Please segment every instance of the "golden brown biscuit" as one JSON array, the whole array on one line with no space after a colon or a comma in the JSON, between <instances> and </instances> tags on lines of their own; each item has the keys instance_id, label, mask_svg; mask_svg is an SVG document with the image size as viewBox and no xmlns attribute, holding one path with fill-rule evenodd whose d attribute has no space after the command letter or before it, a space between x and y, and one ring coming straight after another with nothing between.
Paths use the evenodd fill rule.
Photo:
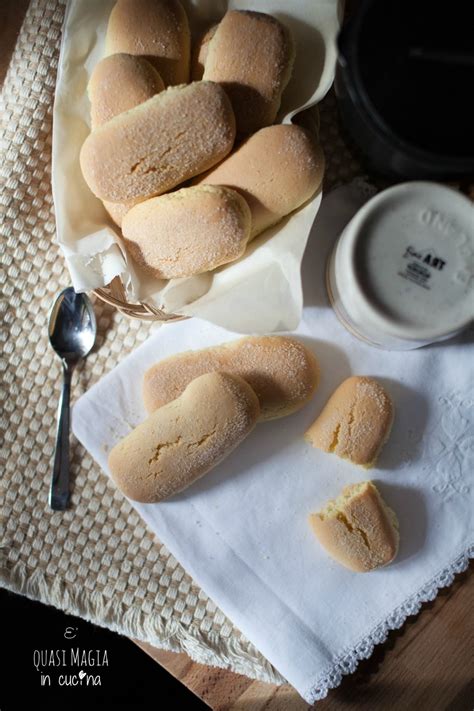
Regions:
<instances>
[{"instance_id":1,"label":"golden brown biscuit","mask_svg":"<svg viewBox=\"0 0 474 711\"><path fill-rule=\"evenodd\" d=\"M309 132L297 125L277 125L262 129L249 138L221 163L205 175L198 178L195 182L199 184L214 184L225 185L239 191L249 204L252 216L252 239L309 200L321 186L324 170L324 157L320 146Z\"/></svg>"},{"instance_id":2,"label":"golden brown biscuit","mask_svg":"<svg viewBox=\"0 0 474 711\"><path fill-rule=\"evenodd\" d=\"M190 47L190 32L187 16L179 0L118 0L110 15L106 37L106 55L125 53L142 56L148 59L158 71L166 86L186 83L189 79Z\"/></svg>"},{"instance_id":3,"label":"golden brown biscuit","mask_svg":"<svg viewBox=\"0 0 474 711\"><path fill-rule=\"evenodd\" d=\"M105 209L113 221L117 226L121 228L123 220L128 211L135 205L138 203L134 201L130 203L115 203L107 201L102 201Z\"/></svg>"},{"instance_id":4,"label":"golden brown biscuit","mask_svg":"<svg viewBox=\"0 0 474 711\"><path fill-rule=\"evenodd\" d=\"M93 70L88 86L88 93L91 106L91 124L92 130L105 123L115 116L136 106L152 97L164 89L164 84L157 70L145 58L122 53L111 55L101 60ZM104 207L114 222L120 227L124 216L135 203L114 203L103 201Z\"/></svg>"},{"instance_id":5,"label":"golden brown biscuit","mask_svg":"<svg viewBox=\"0 0 474 711\"><path fill-rule=\"evenodd\" d=\"M175 355L162 360L146 371L143 384L143 396L146 409L150 412L179 396L192 380L202 374L215 371L225 371L239 376L245 379L256 393L259 399L261 411L260 419L267 420L288 415L301 409L312 397L319 382L319 366L313 354L296 338L280 336L254 336L244 338L218 346L196 351L190 351Z\"/></svg>"},{"instance_id":6,"label":"golden brown biscuit","mask_svg":"<svg viewBox=\"0 0 474 711\"><path fill-rule=\"evenodd\" d=\"M323 510L310 516L310 524L317 538L329 554L342 565L356 572L366 572L388 564L397 556L399 542L398 523L396 515L385 503L373 483L369 481L365 481L345 487L342 493L337 499L329 501Z\"/></svg>"},{"instance_id":7,"label":"golden brown biscuit","mask_svg":"<svg viewBox=\"0 0 474 711\"><path fill-rule=\"evenodd\" d=\"M219 24L209 44L205 64L203 79L218 82L226 89L232 104L236 118L237 134L247 135L273 123L280 107L282 92L290 80L295 54L294 45L288 29L274 17L264 13L249 11L228 11Z\"/></svg>"},{"instance_id":8,"label":"golden brown biscuit","mask_svg":"<svg viewBox=\"0 0 474 711\"><path fill-rule=\"evenodd\" d=\"M158 409L111 450L108 461L113 480L121 491L130 499L147 503L156 503L183 490L218 464L248 435L255 425L259 414L258 399L249 385L242 379L226 373L208 373L192 381L179 398Z\"/></svg>"},{"instance_id":9,"label":"golden brown biscuit","mask_svg":"<svg viewBox=\"0 0 474 711\"><path fill-rule=\"evenodd\" d=\"M112 55L101 60L95 67L91 75L88 86L88 94L91 105L91 125L94 129L110 120L115 116L140 104L152 97L164 89L164 84L157 70L144 58L121 53Z\"/></svg>"},{"instance_id":10,"label":"golden brown biscuit","mask_svg":"<svg viewBox=\"0 0 474 711\"><path fill-rule=\"evenodd\" d=\"M188 86L172 87L130 110L115 117L91 133L86 139L81 149L80 160L83 175L91 191L102 200L113 202L126 202L137 201L166 192L188 179L210 168L227 155L232 147L235 135L235 124L231 106L225 93L219 85L209 82L196 82Z\"/></svg>"},{"instance_id":11,"label":"golden brown biscuit","mask_svg":"<svg viewBox=\"0 0 474 711\"><path fill-rule=\"evenodd\" d=\"M191 81L197 81L203 78L205 63L207 58L210 41L214 35L219 24L214 24L199 38L194 47L191 60Z\"/></svg>"},{"instance_id":12,"label":"golden brown biscuit","mask_svg":"<svg viewBox=\"0 0 474 711\"><path fill-rule=\"evenodd\" d=\"M374 466L380 451L389 436L394 416L393 404L389 396L381 385L372 378L361 376L353 376L344 381L332 395L318 417L305 434L305 439L315 447L329 453L334 453L340 457L367 468Z\"/></svg>"},{"instance_id":13,"label":"golden brown biscuit","mask_svg":"<svg viewBox=\"0 0 474 711\"><path fill-rule=\"evenodd\" d=\"M160 279L170 279L200 274L237 259L243 255L250 235L251 216L247 203L236 191L218 186L196 186L183 189L145 201L132 208L123 219L122 229L126 248L137 263L153 276Z\"/></svg>"}]
</instances>

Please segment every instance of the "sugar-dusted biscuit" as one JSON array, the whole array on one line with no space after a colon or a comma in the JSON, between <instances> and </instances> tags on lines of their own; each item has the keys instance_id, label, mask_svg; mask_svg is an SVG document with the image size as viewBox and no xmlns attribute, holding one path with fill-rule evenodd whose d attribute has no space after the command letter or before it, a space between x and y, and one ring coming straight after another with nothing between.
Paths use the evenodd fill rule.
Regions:
<instances>
[{"instance_id":1,"label":"sugar-dusted biscuit","mask_svg":"<svg viewBox=\"0 0 474 711\"><path fill-rule=\"evenodd\" d=\"M306 130L296 125L274 125L262 129L249 138L217 166L204 175L196 179L196 183L225 185L239 191L249 204L252 216L252 239L269 227L277 223L284 217L298 208L308 200L320 189L324 172L324 155L316 139Z\"/></svg>"},{"instance_id":2,"label":"sugar-dusted biscuit","mask_svg":"<svg viewBox=\"0 0 474 711\"><path fill-rule=\"evenodd\" d=\"M155 278L166 279L185 277L206 272L237 259L243 255L250 235L251 221L249 206L239 193L229 188L203 185L185 188L140 203L128 211L122 222L122 228L125 246L136 262Z\"/></svg>"},{"instance_id":3,"label":"sugar-dusted biscuit","mask_svg":"<svg viewBox=\"0 0 474 711\"><path fill-rule=\"evenodd\" d=\"M290 80L295 54L294 46L289 30L278 20L270 15L259 12L229 10L217 27L209 42L205 59L203 78L220 83L227 91L235 113L238 134L247 135L273 123L280 107L282 92Z\"/></svg>"},{"instance_id":4,"label":"sugar-dusted biscuit","mask_svg":"<svg viewBox=\"0 0 474 711\"><path fill-rule=\"evenodd\" d=\"M337 499L329 501L321 511L310 515L310 524L319 541L329 554L342 565L356 572L365 572L389 564L397 556L399 541L398 521L394 512L386 505L374 484L369 480L346 487Z\"/></svg>"},{"instance_id":5,"label":"sugar-dusted biscuit","mask_svg":"<svg viewBox=\"0 0 474 711\"><path fill-rule=\"evenodd\" d=\"M333 453L356 464L369 468L374 466L380 451L389 436L394 416L394 410L392 402L385 390L375 379L364 376L352 376L344 381L332 395L317 418L307 431L305 437L313 446L329 453Z\"/></svg>"},{"instance_id":6,"label":"sugar-dusted biscuit","mask_svg":"<svg viewBox=\"0 0 474 711\"><path fill-rule=\"evenodd\" d=\"M122 53L142 56L148 59L158 71L166 86L182 84L189 81L190 49L191 38L187 16L179 0L118 0L112 10L107 27L105 49L107 55Z\"/></svg>"},{"instance_id":7,"label":"sugar-dusted biscuit","mask_svg":"<svg viewBox=\"0 0 474 711\"><path fill-rule=\"evenodd\" d=\"M92 132L86 139L81 149L80 160L83 175L91 191L102 200L113 202L126 202L145 199L168 191L183 182L212 167L228 154L232 147L235 136L235 122L231 106L224 91L218 84L203 81L180 87L171 87L132 109L115 117Z\"/></svg>"},{"instance_id":8,"label":"sugar-dusted biscuit","mask_svg":"<svg viewBox=\"0 0 474 711\"><path fill-rule=\"evenodd\" d=\"M145 372L143 384L143 396L146 409L150 412L178 396L187 386L190 381L204 373L216 371L225 371L242 377L249 383L259 399L261 411L260 419L267 420L285 416L298 411L312 398L319 382L319 365L313 353L297 338L282 336L249 336L221 345L201 350L184 352L161 360Z\"/></svg>"},{"instance_id":9,"label":"sugar-dusted biscuit","mask_svg":"<svg viewBox=\"0 0 474 711\"><path fill-rule=\"evenodd\" d=\"M179 397L155 411L111 450L108 462L113 480L121 491L130 499L147 503L156 503L183 490L212 469L228 455L250 432L257 422L259 411L258 399L249 385L241 378L225 373L213 372L194 379Z\"/></svg>"}]
</instances>

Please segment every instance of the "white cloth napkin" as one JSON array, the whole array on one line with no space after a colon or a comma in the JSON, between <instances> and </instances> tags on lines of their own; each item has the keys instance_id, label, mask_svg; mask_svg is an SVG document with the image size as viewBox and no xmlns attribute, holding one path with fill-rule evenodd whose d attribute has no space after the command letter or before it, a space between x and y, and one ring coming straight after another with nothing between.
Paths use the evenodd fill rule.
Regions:
<instances>
[{"instance_id":1,"label":"white cloth napkin","mask_svg":"<svg viewBox=\"0 0 474 711\"><path fill-rule=\"evenodd\" d=\"M321 365L321 384L312 402L296 415L257 426L248 439L218 467L181 494L157 505L132 503L149 526L217 605L309 702L321 698L382 641L389 629L397 627L466 565L472 537L474 438L470 424L473 400L472 332L449 342L410 352L388 352L374 349L355 339L339 324L327 301L324 285L324 267L328 249L351 215L367 198L357 186L351 184L326 196L312 232L304 262L305 318L295 333L316 353ZM107 472L107 450L145 416L140 393L143 371L157 360L184 350L201 348L233 339L235 334L195 319L162 327L77 402L73 414L73 432ZM398 558L391 566L364 575L348 571L328 557L311 532L306 517L340 492L342 486L371 476L399 518L401 540ZM365 374L378 377L394 399L396 416L392 434L380 457L377 468L368 473L344 461L314 449L303 441L303 434L337 385L351 374Z\"/></svg>"}]
</instances>

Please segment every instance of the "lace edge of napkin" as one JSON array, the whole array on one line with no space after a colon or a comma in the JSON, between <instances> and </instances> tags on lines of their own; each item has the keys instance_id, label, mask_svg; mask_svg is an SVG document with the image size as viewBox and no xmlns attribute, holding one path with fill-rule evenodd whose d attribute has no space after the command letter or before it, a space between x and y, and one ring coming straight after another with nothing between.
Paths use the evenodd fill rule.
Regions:
<instances>
[{"instance_id":1,"label":"lace edge of napkin","mask_svg":"<svg viewBox=\"0 0 474 711\"><path fill-rule=\"evenodd\" d=\"M159 614L145 613L137 607L127 607L120 601L108 599L99 591L85 591L80 587L68 584L61 578L49 576L38 570L30 571L22 562L6 563L8 545L0 544L0 586L13 592L55 607L97 625L168 651L187 653L195 662L234 671L257 680L279 685L289 683L262 655L257 664L249 642L244 639L225 638L211 630L191 629L172 619L166 620Z\"/></svg>"},{"instance_id":2,"label":"lace edge of napkin","mask_svg":"<svg viewBox=\"0 0 474 711\"><path fill-rule=\"evenodd\" d=\"M375 646L385 642L390 631L402 627L408 617L417 614L424 603L434 600L437 596L440 589L452 585L455 576L468 568L470 559L474 557L474 544L467 548L465 552L456 558L426 585L392 612L390 616L374 628L371 633L352 649L336 658L329 670L307 689L302 697L309 703L324 699L330 690L339 686L344 676L355 671L360 661L367 659L373 654Z\"/></svg>"}]
</instances>

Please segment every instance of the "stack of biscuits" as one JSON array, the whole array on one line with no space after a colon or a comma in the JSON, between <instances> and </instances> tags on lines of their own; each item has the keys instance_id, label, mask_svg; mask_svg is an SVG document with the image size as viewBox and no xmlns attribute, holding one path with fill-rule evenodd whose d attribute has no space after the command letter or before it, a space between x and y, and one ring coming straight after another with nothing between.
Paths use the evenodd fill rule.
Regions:
<instances>
[{"instance_id":1,"label":"stack of biscuits","mask_svg":"<svg viewBox=\"0 0 474 711\"><path fill-rule=\"evenodd\" d=\"M147 370L143 383L143 401L149 417L132 431L110 451L109 466L113 479L122 492L131 499L147 503L155 503L183 490L212 469L242 442L258 422L287 416L301 409L312 398L319 381L319 366L314 355L298 339L282 336L256 336L243 338L227 344L198 351L185 352L162 360Z\"/></svg>"},{"instance_id":2,"label":"stack of biscuits","mask_svg":"<svg viewBox=\"0 0 474 711\"><path fill-rule=\"evenodd\" d=\"M91 132L82 146L80 161L84 179L122 232L124 247L133 260L155 279L172 279L207 272L237 259L244 255L248 242L306 202L320 189L324 167L324 157L315 137L300 126L275 124L284 89L291 77L296 47L287 28L271 15L247 11L230 11L193 44L188 19L179 0L117 0L109 18L104 57L94 68L88 86L91 109Z\"/></svg>"}]
</instances>

